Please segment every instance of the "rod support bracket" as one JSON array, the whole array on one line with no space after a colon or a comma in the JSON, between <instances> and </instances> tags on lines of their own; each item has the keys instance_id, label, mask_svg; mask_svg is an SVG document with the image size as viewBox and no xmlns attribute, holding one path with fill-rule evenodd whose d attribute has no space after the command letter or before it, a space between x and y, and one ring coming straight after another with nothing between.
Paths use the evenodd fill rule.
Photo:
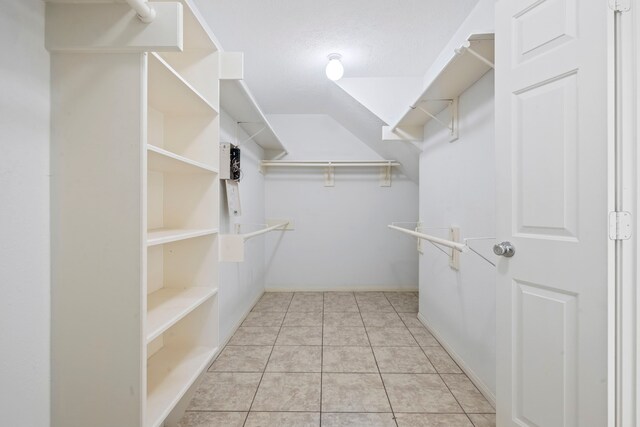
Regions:
<instances>
[{"instance_id":1,"label":"rod support bracket","mask_svg":"<svg viewBox=\"0 0 640 427\"><path fill-rule=\"evenodd\" d=\"M382 166L380 172L380 187L391 187L391 162L389 162L386 166Z\"/></svg>"},{"instance_id":2,"label":"rod support bracket","mask_svg":"<svg viewBox=\"0 0 640 427\"><path fill-rule=\"evenodd\" d=\"M418 253L422 255L424 254L423 241L422 239L418 238L417 239L417 249ZM420 222L419 221L416 225L415 231L419 233L423 232L422 231L422 223Z\"/></svg>"},{"instance_id":3,"label":"rod support bracket","mask_svg":"<svg viewBox=\"0 0 640 427\"><path fill-rule=\"evenodd\" d=\"M327 187L333 187L335 186L334 173L334 166L329 161L329 165L325 168L325 182L324 186Z\"/></svg>"},{"instance_id":4,"label":"rod support bracket","mask_svg":"<svg viewBox=\"0 0 640 427\"><path fill-rule=\"evenodd\" d=\"M458 271L460 268L460 252L455 250L451 250L451 255L449 261L449 266L454 270ZM456 226L451 226L449 230L449 237L451 241L456 242L461 242L460 237L460 228Z\"/></svg>"}]
</instances>

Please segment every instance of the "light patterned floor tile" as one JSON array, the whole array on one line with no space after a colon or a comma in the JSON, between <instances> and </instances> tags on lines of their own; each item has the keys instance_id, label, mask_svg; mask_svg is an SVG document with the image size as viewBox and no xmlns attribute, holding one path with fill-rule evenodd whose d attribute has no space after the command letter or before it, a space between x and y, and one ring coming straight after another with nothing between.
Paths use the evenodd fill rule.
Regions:
<instances>
[{"instance_id":1,"label":"light patterned floor tile","mask_svg":"<svg viewBox=\"0 0 640 427\"><path fill-rule=\"evenodd\" d=\"M394 412L444 413L462 413L463 411L438 374L381 374Z\"/></svg>"},{"instance_id":2,"label":"light patterned floor tile","mask_svg":"<svg viewBox=\"0 0 640 427\"><path fill-rule=\"evenodd\" d=\"M398 427L473 427L466 415L460 414L418 414L396 413L396 419L398 423Z\"/></svg>"},{"instance_id":3,"label":"light patterned floor tile","mask_svg":"<svg viewBox=\"0 0 640 427\"><path fill-rule=\"evenodd\" d=\"M496 414L468 414L468 416L471 420L474 426L475 427L496 427Z\"/></svg>"},{"instance_id":4,"label":"light patterned floor tile","mask_svg":"<svg viewBox=\"0 0 640 427\"><path fill-rule=\"evenodd\" d=\"M280 328L278 327L240 327L236 332L228 343L228 345L237 346L258 345L262 346L274 344Z\"/></svg>"},{"instance_id":5,"label":"light patterned floor tile","mask_svg":"<svg viewBox=\"0 0 640 427\"><path fill-rule=\"evenodd\" d=\"M246 422L245 427L317 427L320 423L320 413L304 412L250 412Z\"/></svg>"},{"instance_id":6,"label":"light patterned floor tile","mask_svg":"<svg viewBox=\"0 0 640 427\"><path fill-rule=\"evenodd\" d=\"M251 403L260 382L261 373L215 373L205 373L202 381L196 390L192 399L187 409L192 410L215 411L247 411L251 408Z\"/></svg>"},{"instance_id":7,"label":"light patterned floor tile","mask_svg":"<svg viewBox=\"0 0 640 427\"><path fill-rule=\"evenodd\" d=\"M495 410L482 394L478 390L465 374L442 374L441 376L444 381L458 401L466 413L493 413Z\"/></svg>"},{"instance_id":8,"label":"light patterned floor tile","mask_svg":"<svg viewBox=\"0 0 640 427\"><path fill-rule=\"evenodd\" d=\"M323 350L323 372L354 373L378 373L376 362L370 346L360 347L329 346L325 346Z\"/></svg>"},{"instance_id":9,"label":"light patterned floor tile","mask_svg":"<svg viewBox=\"0 0 640 427\"><path fill-rule=\"evenodd\" d=\"M373 349L380 372L385 373L436 373L435 369L419 347L374 347Z\"/></svg>"},{"instance_id":10,"label":"light patterned floor tile","mask_svg":"<svg viewBox=\"0 0 640 427\"><path fill-rule=\"evenodd\" d=\"M282 326L293 326L297 327L304 326L309 327L318 326L322 326L323 322L323 314L321 309L317 311L309 312L299 312L291 311L287 312Z\"/></svg>"},{"instance_id":11,"label":"light patterned floor tile","mask_svg":"<svg viewBox=\"0 0 640 427\"><path fill-rule=\"evenodd\" d=\"M409 328L411 333L421 347L439 347L440 344L431 333L424 328L420 327L421 328Z\"/></svg>"},{"instance_id":12,"label":"light patterned floor tile","mask_svg":"<svg viewBox=\"0 0 640 427\"><path fill-rule=\"evenodd\" d=\"M264 311L266 312L259 311L255 312L251 311L248 315L242 324L242 326L265 327L277 327L281 326L286 312L276 312Z\"/></svg>"},{"instance_id":13,"label":"light patterned floor tile","mask_svg":"<svg viewBox=\"0 0 640 427\"><path fill-rule=\"evenodd\" d=\"M405 324L404 324L399 316L394 312L384 312L374 311L372 312L361 312L362 318L366 327L388 327L405 328Z\"/></svg>"},{"instance_id":14,"label":"light patterned floor tile","mask_svg":"<svg viewBox=\"0 0 640 427\"><path fill-rule=\"evenodd\" d=\"M369 346L369 341L364 327L324 327L323 344L326 346Z\"/></svg>"},{"instance_id":15,"label":"light patterned floor tile","mask_svg":"<svg viewBox=\"0 0 640 427\"><path fill-rule=\"evenodd\" d=\"M287 345L322 345L322 327L282 327L275 344L276 346Z\"/></svg>"},{"instance_id":16,"label":"light patterned floor tile","mask_svg":"<svg viewBox=\"0 0 640 427\"><path fill-rule=\"evenodd\" d=\"M269 358L273 346L227 346L218 357L209 370L223 372L263 372Z\"/></svg>"},{"instance_id":17,"label":"light patterned floor tile","mask_svg":"<svg viewBox=\"0 0 640 427\"><path fill-rule=\"evenodd\" d=\"M266 372L321 372L322 350L322 346L275 346L272 353L266 368Z\"/></svg>"},{"instance_id":18,"label":"light patterned floor tile","mask_svg":"<svg viewBox=\"0 0 640 427\"><path fill-rule=\"evenodd\" d=\"M398 313L398 314L402 319L407 327L410 328L424 328L424 326L417 317L417 313Z\"/></svg>"},{"instance_id":19,"label":"light patterned floor tile","mask_svg":"<svg viewBox=\"0 0 640 427\"><path fill-rule=\"evenodd\" d=\"M392 413L322 413L322 427L396 427L396 426Z\"/></svg>"},{"instance_id":20,"label":"light patterned floor tile","mask_svg":"<svg viewBox=\"0 0 640 427\"><path fill-rule=\"evenodd\" d=\"M403 346L418 346L418 344L406 327L398 328L384 328L366 327L367 333L372 346L392 346L396 347Z\"/></svg>"},{"instance_id":21,"label":"light patterned floor tile","mask_svg":"<svg viewBox=\"0 0 640 427\"><path fill-rule=\"evenodd\" d=\"M391 409L379 374L356 374L326 373L322 375L322 412L390 412Z\"/></svg>"},{"instance_id":22,"label":"light patterned floor tile","mask_svg":"<svg viewBox=\"0 0 640 427\"><path fill-rule=\"evenodd\" d=\"M361 316L359 312L326 312L324 315L324 326L352 326L350 327L360 326L360 327L364 326Z\"/></svg>"},{"instance_id":23,"label":"light patterned floor tile","mask_svg":"<svg viewBox=\"0 0 640 427\"><path fill-rule=\"evenodd\" d=\"M432 364L436 369L438 373L462 373L461 369L458 366L449 355L442 347L423 347L423 350L429 359Z\"/></svg>"},{"instance_id":24,"label":"light patterned floor tile","mask_svg":"<svg viewBox=\"0 0 640 427\"><path fill-rule=\"evenodd\" d=\"M250 410L259 412L290 411L320 412L321 373L265 373L261 382L253 404Z\"/></svg>"},{"instance_id":25,"label":"light patterned floor tile","mask_svg":"<svg viewBox=\"0 0 640 427\"><path fill-rule=\"evenodd\" d=\"M243 427L247 413L245 412L186 412L178 425L180 427Z\"/></svg>"}]
</instances>

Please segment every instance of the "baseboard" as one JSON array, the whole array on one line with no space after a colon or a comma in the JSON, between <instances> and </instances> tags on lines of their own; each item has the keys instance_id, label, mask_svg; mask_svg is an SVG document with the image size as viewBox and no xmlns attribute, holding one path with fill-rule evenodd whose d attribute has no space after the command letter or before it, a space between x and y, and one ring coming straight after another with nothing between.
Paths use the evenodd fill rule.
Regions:
<instances>
[{"instance_id":1,"label":"baseboard","mask_svg":"<svg viewBox=\"0 0 640 427\"><path fill-rule=\"evenodd\" d=\"M418 319L427 329L440 343L444 349L448 352L451 357L458 365L461 369L469 378L495 409L496 403L496 399L494 394L486 385L452 348L437 330L432 327L424 316L420 313L418 313Z\"/></svg>"},{"instance_id":2,"label":"baseboard","mask_svg":"<svg viewBox=\"0 0 640 427\"><path fill-rule=\"evenodd\" d=\"M373 291L382 292L418 292L419 289L417 285L407 285L409 286L393 287L379 287L363 286L333 287L322 286L298 287L273 286L264 288L266 292L375 292Z\"/></svg>"},{"instance_id":3,"label":"baseboard","mask_svg":"<svg viewBox=\"0 0 640 427\"><path fill-rule=\"evenodd\" d=\"M226 346L229 341L233 336L237 330L241 325L249 314L253 308L265 292L263 289L263 292L258 295L251 303L245 311L239 320L232 328L229 336L224 339L224 343L220 344L219 348L222 349Z\"/></svg>"}]
</instances>

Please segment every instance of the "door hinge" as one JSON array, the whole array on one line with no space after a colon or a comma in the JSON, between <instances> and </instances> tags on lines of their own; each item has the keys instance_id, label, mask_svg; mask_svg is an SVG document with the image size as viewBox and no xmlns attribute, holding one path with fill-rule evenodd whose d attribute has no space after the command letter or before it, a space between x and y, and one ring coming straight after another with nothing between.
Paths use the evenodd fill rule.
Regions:
<instances>
[{"instance_id":1,"label":"door hinge","mask_svg":"<svg viewBox=\"0 0 640 427\"><path fill-rule=\"evenodd\" d=\"M631 0L609 0L609 6L613 11L618 12L627 12L630 10L631 6Z\"/></svg>"},{"instance_id":2,"label":"door hinge","mask_svg":"<svg viewBox=\"0 0 640 427\"><path fill-rule=\"evenodd\" d=\"M627 240L631 238L632 234L632 228L631 213L624 211L619 212L610 212L609 217L609 236L610 240Z\"/></svg>"}]
</instances>

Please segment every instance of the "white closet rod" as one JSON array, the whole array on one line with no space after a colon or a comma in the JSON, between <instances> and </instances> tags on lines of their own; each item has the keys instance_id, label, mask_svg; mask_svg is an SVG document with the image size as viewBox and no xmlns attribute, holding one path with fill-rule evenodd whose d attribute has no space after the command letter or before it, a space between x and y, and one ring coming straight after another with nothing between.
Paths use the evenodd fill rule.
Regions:
<instances>
[{"instance_id":1,"label":"white closet rod","mask_svg":"<svg viewBox=\"0 0 640 427\"><path fill-rule=\"evenodd\" d=\"M400 166L400 163L394 160L387 160L383 161L262 161L261 165L266 166L307 167L377 167L396 166Z\"/></svg>"},{"instance_id":2,"label":"white closet rod","mask_svg":"<svg viewBox=\"0 0 640 427\"><path fill-rule=\"evenodd\" d=\"M284 223L277 224L254 232L242 234L243 240L245 241L251 238L267 233L271 231L280 228L285 227L290 223L288 222L282 222Z\"/></svg>"},{"instance_id":3,"label":"white closet rod","mask_svg":"<svg viewBox=\"0 0 640 427\"><path fill-rule=\"evenodd\" d=\"M427 241L447 247L451 248L460 252L467 252L470 248L465 244L461 243L452 241L418 232L399 227L392 225L388 225L389 228L414 236Z\"/></svg>"},{"instance_id":4,"label":"white closet rod","mask_svg":"<svg viewBox=\"0 0 640 427\"><path fill-rule=\"evenodd\" d=\"M130 7L136 12L138 17L141 21L145 23L149 23L153 21L156 17L156 13L155 9L150 6L146 0L126 0Z\"/></svg>"}]
</instances>

